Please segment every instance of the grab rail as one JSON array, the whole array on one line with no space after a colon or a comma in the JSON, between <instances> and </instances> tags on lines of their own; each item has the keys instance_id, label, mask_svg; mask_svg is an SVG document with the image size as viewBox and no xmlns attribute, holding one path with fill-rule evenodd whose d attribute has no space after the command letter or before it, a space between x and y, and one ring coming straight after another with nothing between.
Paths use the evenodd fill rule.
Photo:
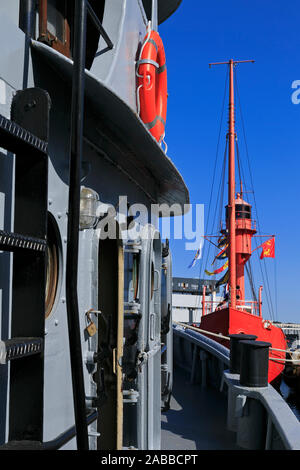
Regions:
<instances>
[{"instance_id":1,"label":"grab rail","mask_svg":"<svg viewBox=\"0 0 300 470\"><path fill-rule=\"evenodd\" d=\"M88 13L91 19L103 38L107 45L108 49L112 49L114 46L111 40L103 27L102 23L100 22L98 17L94 11L88 0L86 0L87 13Z\"/></svg>"},{"instance_id":2,"label":"grab rail","mask_svg":"<svg viewBox=\"0 0 300 470\"><path fill-rule=\"evenodd\" d=\"M42 444L42 449L45 450L58 450L76 436L76 427L75 425L65 431L55 438ZM97 411L94 411L87 416L86 420L87 426L91 424L97 419L98 415Z\"/></svg>"}]
</instances>

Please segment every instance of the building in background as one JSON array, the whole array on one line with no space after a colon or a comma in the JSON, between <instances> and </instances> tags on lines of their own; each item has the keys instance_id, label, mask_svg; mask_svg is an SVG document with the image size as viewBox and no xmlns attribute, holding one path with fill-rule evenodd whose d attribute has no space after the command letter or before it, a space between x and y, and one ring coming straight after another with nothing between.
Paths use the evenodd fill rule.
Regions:
<instances>
[{"instance_id":1,"label":"building in background","mask_svg":"<svg viewBox=\"0 0 300 470\"><path fill-rule=\"evenodd\" d=\"M205 314L209 313L215 309L224 299L223 290L224 292L224 286L216 288L217 280L210 280L210 281L202 279L177 277L173 277L172 311L173 320L178 321L191 323L194 322L200 322L203 309L203 290L205 290Z\"/></svg>"}]
</instances>

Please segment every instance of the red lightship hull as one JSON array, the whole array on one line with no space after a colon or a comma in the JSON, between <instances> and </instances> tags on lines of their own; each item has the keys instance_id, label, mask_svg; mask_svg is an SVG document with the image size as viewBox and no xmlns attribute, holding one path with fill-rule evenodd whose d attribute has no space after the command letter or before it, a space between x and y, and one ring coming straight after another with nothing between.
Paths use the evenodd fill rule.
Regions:
<instances>
[{"instance_id":1,"label":"red lightship hull","mask_svg":"<svg viewBox=\"0 0 300 470\"><path fill-rule=\"evenodd\" d=\"M280 349L285 351L287 347L285 336L281 329L277 327L270 322L250 313L229 307L213 312L202 317L200 327L201 329L226 336L233 334L240 334L240 333L257 335L257 341L265 341L271 343L272 348ZM274 385L279 382L284 368L284 362L277 359L285 359L286 353L282 351L270 350L270 355L268 375L268 382ZM229 346L229 341L224 339L218 339L212 338L228 348Z\"/></svg>"}]
</instances>

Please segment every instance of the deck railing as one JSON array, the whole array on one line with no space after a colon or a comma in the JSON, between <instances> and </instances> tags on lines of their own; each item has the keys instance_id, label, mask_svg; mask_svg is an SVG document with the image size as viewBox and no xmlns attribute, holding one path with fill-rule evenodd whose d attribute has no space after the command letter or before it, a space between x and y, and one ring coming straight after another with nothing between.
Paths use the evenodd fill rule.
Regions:
<instances>
[{"instance_id":1,"label":"deck railing","mask_svg":"<svg viewBox=\"0 0 300 470\"><path fill-rule=\"evenodd\" d=\"M223 302L211 300L202 300L202 316L205 315L209 314L215 311L220 310L229 306L228 301L223 301ZM247 301L238 302L236 306L236 309L246 311L244 312L250 313L257 316L259 315L259 303L260 302L247 300Z\"/></svg>"},{"instance_id":2,"label":"deck railing","mask_svg":"<svg viewBox=\"0 0 300 470\"><path fill-rule=\"evenodd\" d=\"M200 383L202 388L212 387L227 395L227 429L236 433L236 443L242 448L254 450L300 450L300 422L279 393L270 384L266 387L244 387L239 384L239 374L230 374L229 369L229 349L200 333L186 329L178 325L173 324L174 356L174 364L190 372L190 383Z\"/></svg>"}]
</instances>

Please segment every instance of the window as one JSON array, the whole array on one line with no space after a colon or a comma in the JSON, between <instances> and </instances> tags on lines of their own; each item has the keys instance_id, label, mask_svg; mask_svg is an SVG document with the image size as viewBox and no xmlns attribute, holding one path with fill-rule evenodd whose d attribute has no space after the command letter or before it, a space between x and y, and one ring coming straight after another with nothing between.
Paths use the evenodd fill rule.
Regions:
<instances>
[{"instance_id":1,"label":"window","mask_svg":"<svg viewBox=\"0 0 300 470\"><path fill-rule=\"evenodd\" d=\"M69 58L71 55L70 30L71 17L71 13L68 0L39 0L39 40L46 43Z\"/></svg>"},{"instance_id":2,"label":"window","mask_svg":"<svg viewBox=\"0 0 300 470\"><path fill-rule=\"evenodd\" d=\"M73 54L74 34L74 0L39 0L39 41L44 42L66 56L72 58ZM86 68L90 69L94 60L98 47L100 36L100 32L87 12L86 47ZM99 20L102 24L105 5L105 0L88 0L91 6Z\"/></svg>"}]
</instances>

